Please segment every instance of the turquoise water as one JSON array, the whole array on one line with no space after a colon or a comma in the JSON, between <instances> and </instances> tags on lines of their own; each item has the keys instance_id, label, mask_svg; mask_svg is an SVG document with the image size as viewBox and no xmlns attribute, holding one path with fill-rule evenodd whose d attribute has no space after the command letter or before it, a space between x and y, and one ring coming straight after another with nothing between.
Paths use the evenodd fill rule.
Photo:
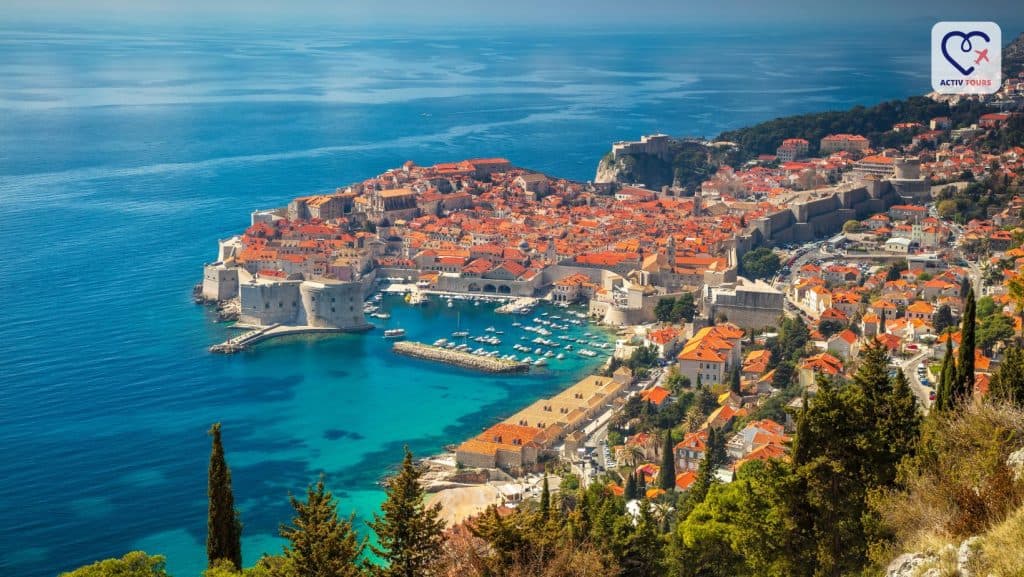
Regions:
<instances>
[{"instance_id":1,"label":"turquoise water","mask_svg":"<svg viewBox=\"0 0 1024 577\"><path fill-rule=\"evenodd\" d=\"M0 321L0 576L43 577L135 548L166 554L175 576L196 576L204 565L205 491L209 423L221 420L245 530L246 561L278 548L276 529L290 515L286 497L324 473L346 510L365 517L381 498L375 481L399 460L403 443L422 456L440 450L570 382L588 368L579 356L565 367L526 376L488 376L393 356L379 333L273 341L239 356L210 355L206 348L224 339L227 329L189 299L203 262L215 258L216 241L244 229L251 209L282 205L294 196L328 190L412 160L422 163L495 155L559 176L587 180L612 141L656 131L703 136L784 114L878 102L928 90L927 24L878 38L852 32L702 30L668 35L483 33L375 36L332 32L184 32L0 29L0 234L2 315ZM455 310L435 305L418 311L395 306L394 317L415 338L430 341L453 331ZM484 306L463 310L462 321L473 333L517 319L491 316Z\"/></svg>"}]
</instances>

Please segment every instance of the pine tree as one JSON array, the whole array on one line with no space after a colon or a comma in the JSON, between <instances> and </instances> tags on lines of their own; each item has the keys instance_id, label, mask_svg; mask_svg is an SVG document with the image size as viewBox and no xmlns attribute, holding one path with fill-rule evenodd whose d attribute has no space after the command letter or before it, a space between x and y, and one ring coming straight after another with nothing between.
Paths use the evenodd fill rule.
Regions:
<instances>
[{"instance_id":1,"label":"pine tree","mask_svg":"<svg viewBox=\"0 0 1024 577\"><path fill-rule=\"evenodd\" d=\"M675 464L674 460L672 435L670 430L666 430L664 444L662 451L662 461L659 473L659 487L667 491L672 491L675 487Z\"/></svg>"},{"instance_id":2,"label":"pine tree","mask_svg":"<svg viewBox=\"0 0 1024 577\"><path fill-rule=\"evenodd\" d=\"M322 476L315 486L308 487L305 503L290 495L290 503L296 513L291 525L281 525L280 535L290 542L284 550L283 576L298 575L304 577L359 577L364 574L358 562L366 544L358 539L352 525L352 516L347 521L339 518L334 497L325 487Z\"/></svg>"},{"instance_id":3,"label":"pine tree","mask_svg":"<svg viewBox=\"0 0 1024 577\"><path fill-rule=\"evenodd\" d=\"M976 303L973 288L968 291L967 299L962 320L961 339L958 358L956 380L950 397L953 404L957 404L968 400L973 393L975 377L974 375L976 339Z\"/></svg>"},{"instance_id":4,"label":"pine tree","mask_svg":"<svg viewBox=\"0 0 1024 577\"><path fill-rule=\"evenodd\" d=\"M429 508L424 505L424 492L419 483L421 472L415 467L411 452L406 448L403 462L399 473L387 482L385 502L381 505L382 514L375 514L370 525L378 537L378 545L371 547L372 551L389 565L379 571L380 577L428 577L433 574L433 562L440 556L443 542L444 521L438 518L440 507L439 503Z\"/></svg>"},{"instance_id":5,"label":"pine tree","mask_svg":"<svg viewBox=\"0 0 1024 577\"><path fill-rule=\"evenodd\" d=\"M890 485L896 481L897 467L903 458L915 452L921 432L921 418L916 401L907 378L903 371L897 371L890 393L884 401L881 412L875 424L877 435L880 458L876 468L876 480L881 485Z\"/></svg>"},{"instance_id":6,"label":"pine tree","mask_svg":"<svg viewBox=\"0 0 1024 577\"><path fill-rule=\"evenodd\" d=\"M627 537L622 557L622 576L627 577L656 577L662 573L663 563L663 544L659 528L653 516L650 504L646 502L642 502L633 532Z\"/></svg>"},{"instance_id":7,"label":"pine tree","mask_svg":"<svg viewBox=\"0 0 1024 577\"><path fill-rule=\"evenodd\" d=\"M872 340L859 352L859 364L852 382L861 388L868 402L869 412L876 413L887 399L892 388L888 375L888 352L885 346L876 340Z\"/></svg>"},{"instance_id":8,"label":"pine tree","mask_svg":"<svg viewBox=\"0 0 1024 577\"><path fill-rule=\"evenodd\" d=\"M540 498L540 511L541 519L545 521L549 518L550 508L550 491L547 473L545 472L543 480L541 497Z\"/></svg>"},{"instance_id":9,"label":"pine tree","mask_svg":"<svg viewBox=\"0 0 1024 577\"><path fill-rule=\"evenodd\" d=\"M991 380L989 394L994 400L1011 402L1024 407L1024 351L1016 347L1008 347L1005 351L1005 356L996 373Z\"/></svg>"},{"instance_id":10,"label":"pine tree","mask_svg":"<svg viewBox=\"0 0 1024 577\"><path fill-rule=\"evenodd\" d=\"M241 570L242 563L241 552L241 539L242 525L234 503L230 470L226 462L221 437L221 423L215 423L208 432L212 437L212 445L208 473L208 524L207 547L208 566L212 568L219 559L229 560L237 570Z\"/></svg>"}]
</instances>

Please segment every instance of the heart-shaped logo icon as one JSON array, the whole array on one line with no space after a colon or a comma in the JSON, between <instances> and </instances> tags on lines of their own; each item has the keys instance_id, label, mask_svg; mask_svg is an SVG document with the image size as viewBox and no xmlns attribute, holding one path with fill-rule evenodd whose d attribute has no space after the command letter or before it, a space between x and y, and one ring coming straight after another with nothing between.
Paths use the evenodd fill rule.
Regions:
<instances>
[{"instance_id":1,"label":"heart-shaped logo icon","mask_svg":"<svg viewBox=\"0 0 1024 577\"><path fill-rule=\"evenodd\" d=\"M942 38L941 45L941 51L946 60L964 76L968 76L974 72L975 68L972 64L965 69L949 52L947 46L950 39L957 38L961 39L960 46L961 53L969 55L973 47L971 39L977 37L983 38L986 42L990 42L990 37L984 32L975 30L967 33L959 31L953 31L949 32Z\"/></svg>"}]
</instances>

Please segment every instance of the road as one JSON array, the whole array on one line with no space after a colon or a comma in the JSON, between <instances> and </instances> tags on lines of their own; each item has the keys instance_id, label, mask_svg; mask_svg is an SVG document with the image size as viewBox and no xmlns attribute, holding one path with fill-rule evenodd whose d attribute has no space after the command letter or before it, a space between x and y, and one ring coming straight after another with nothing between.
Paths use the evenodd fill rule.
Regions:
<instances>
[{"instance_id":1,"label":"road","mask_svg":"<svg viewBox=\"0 0 1024 577\"><path fill-rule=\"evenodd\" d=\"M932 402L929 398L932 389L921 383L917 373L917 368L922 362L926 362L930 357L930 349L926 349L902 363L903 370L910 384L912 391L917 398L926 414L931 406Z\"/></svg>"},{"instance_id":2,"label":"road","mask_svg":"<svg viewBox=\"0 0 1024 577\"><path fill-rule=\"evenodd\" d=\"M591 432L585 429L588 434L588 438L585 445L594 448L595 459L600 469L606 471L610 469L608 459L614 459L607 444L608 423L616 410L610 409L596 419L592 424L597 426ZM626 395L627 399L649 388L663 383L669 372L663 368L657 367L652 369L649 378L638 382Z\"/></svg>"}]
</instances>

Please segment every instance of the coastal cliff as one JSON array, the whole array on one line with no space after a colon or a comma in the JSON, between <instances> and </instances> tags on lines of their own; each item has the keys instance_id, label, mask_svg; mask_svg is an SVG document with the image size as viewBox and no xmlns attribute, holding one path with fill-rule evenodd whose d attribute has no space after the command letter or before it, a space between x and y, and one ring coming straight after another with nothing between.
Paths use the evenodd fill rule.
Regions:
<instances>
[{"instance_id":1,"label":"coastal cliff","mask_svg":"<svg viewBox=\"0 0 1024 577\"><path fill-rule=\"evenodd\" d=\"M664 186L673 186L691 194L723 164L729 164L735 161L736 151L725 143L712 144L696 139L672 139L665 137L664 143L657 147L643 146L638 143L616 143L611 151L600 160L596 169L595 182L606 183L642 184L650 189L659 189ZM645 146L649 142L641 141Z\"/></svg>"}]
</instances>

